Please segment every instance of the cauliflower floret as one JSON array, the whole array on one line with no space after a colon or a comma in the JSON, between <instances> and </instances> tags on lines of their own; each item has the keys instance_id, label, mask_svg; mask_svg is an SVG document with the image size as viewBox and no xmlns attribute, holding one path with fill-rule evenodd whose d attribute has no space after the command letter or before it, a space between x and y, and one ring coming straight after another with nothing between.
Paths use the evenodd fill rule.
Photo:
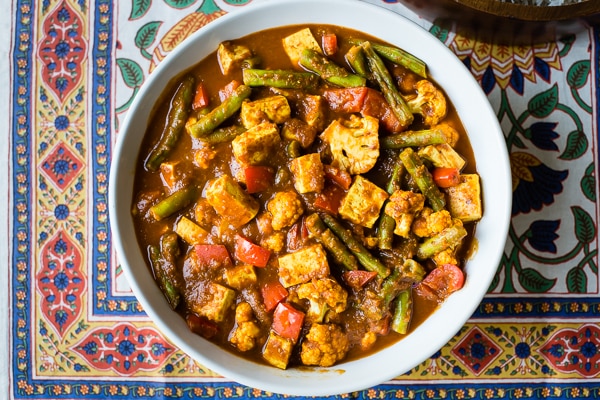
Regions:
<instances>
[{"instance_id":1,"label":"cauliflower floret","mask_svg":"<svg viewBox=\"0 0 600 400\"><path fill-rule=\"evenodd\" d=\"M441 210L437 212L433 212L433 210L427 207L415 218L412 228L413 233L420 237L429 237L451 226L452 226L452 218L450 214L447 210Z\"/></svg>"},{"instance_id":2,"label":"cauliflower floret","mask_svg":"<svg viewBox=\"0 0 600 400\"><path fill-rule=\"evenodd\" d=\"M393 218L396 222L394 233L403 237L408 237L415 215L423 209L425 200L424 195L410 191L396 190L390 197L388 202L385 207L385 213Z\"/></svg>"},{"instance_id":3,"label":"cauliflower floret","mask_svg":"<svg viewBox=\"0 0 600 400\"><path fill-rule=\"evenodd\" d=\"M267 204L267 208L272 217L271 224L274 230L278 231L286 227L292 226L304 212L304 208L300 196L295 191L291 191L277 192Z\"/></svg>"},{"instance_id":4,"label":"cauliflower floret","mask_svg":"<svg viewBox=\"0 0 600 400\"><path fill-rule=\"evenodd\" d=\"M446 115L447 109L446 99L444 94L428 80L420 80L415 85L415 89L417 90L417 94L414 98L410 98L406 101L412 113L417 114L421 114L426 125L431 126L438 124Z\"/></svg>"},{"instance_id":5,"label":"cauliflower floret","mask_svg":"<svg viewBox=\"0 0 600 400\"><path fill-rule=\"evenodd\" d=\"M377 118L366 116L362 118L356 115L352 115L349 120L345 120L339 119L331 123L320 136L323 141L328 143L333 157L333 165L347 171L352 174L362 174L367 172L372 169L375 165L379 156L380 145L379 140L379 122Z\"/></svg>"},{"instance_id":6,"label":"cauliflower floret","mask_svg":"<svg viewBox=\"0 0 600 400\"><path fill-rule=\"evenodd\" d=\"M349 349L349 341L347 336L338 325L332 324L313 324L302 343L301 355L301 359L304 365L314 365L324 367L328 367L343 359L346 355Z\"/></svg>"},{"instance_id":7,"label":"cauliflower floret","mask_svg":"<svg viewBox=\"0 0 600 400\"><path fill-rule=\"evenodd\" d=\"M438 253L433 256L432 257L433 262L434 261L436 265L441 265L448 264L459 265L459 261L456 257L455 250L455 248L449 248L445 250Z\"/></svg>"},{"instance_id":8,"label":"cauliflower floret","mask_svg":"<svg viewBox=\"0 0 600 400\"><path fill-rule=\"evenodd\" d=\"M328 321L332 319L338 314L346 310L347 304L347 299L348 295L346 291L338 282L331 278L326 278L322 279L314 279L310 282L300 285L297 289L297 295L299 299L306 299L310 302L310 307L306 315L308 321L321 323L325 320Z\"/></svg>"},{"instance_id":9,"label":"cauliflower floret","mask_svg":"<svg viewBox=\"0 0 600 400\"><path fill-rule=\"evenodd\" d=\"M236 346L239 350L243 352L251 350L257 345L261 338L261 331L254 318L251 306L245 302L241 302L236 306L235 317L235 327L230 336L229 341Z\"/></svg>"},{"instance_id":10,"label":"cauliflower floret","mask_svg":"<svg viewBox=\"0 0 600 400\"><path fill-rule=\"evenodd\" d=\"M278 231L279 232L274 232L263 238L260 243L262 246L272 251L273 252L278 253L282 251L285 245L286 236L284 232Z\"/></svg>"}]
</instances>

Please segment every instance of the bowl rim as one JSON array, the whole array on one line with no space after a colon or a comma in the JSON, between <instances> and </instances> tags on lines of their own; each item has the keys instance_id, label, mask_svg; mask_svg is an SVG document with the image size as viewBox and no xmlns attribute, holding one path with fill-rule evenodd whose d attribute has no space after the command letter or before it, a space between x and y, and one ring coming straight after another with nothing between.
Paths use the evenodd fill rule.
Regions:
<instances>
[{"instance_id":1,"label":"bowl rim","mask_svg":"<svg viewBox=\"0 0 600 400\"><path fill-rule=\"evenodd\" d=\"M248 386L271 392L293 395L325 396L358 391L390 380L418 365L445 345L467 321L486 293L502 256L510 219L511 190L510 171L504 137L494 112L482 90L468 70L452 52L432 35L412 21L381 6L360 1L334 0L255 0L252 4L214 20L189 37L167 56L150 75L133 101L121 126L113 153L109 178L109 214L113 245L131 289L149 317L165 337L195 360L218 374ZM446 90L452 85L450 100L455 104L460 118L469 134L478 167L490 162L486 157L478 158L477 150L490 148L498 156L493 160L505 160L501 165L487 166L491 176L481 177L485 211L476 229L478 251L467 264L467 277L464 289L451 296L411 334L397 343L366 357L342 363L330 368L319 368L282 370L243 359L190 332L182 318L171 310L151 276L139 249L130 213L133 177L138 154L131 154L131 149L136 148L144 132L139 126L147 126L152 108L164 85L171 79L212 52L220 41L237 38L255 31L277 26L322 23L352 27L402 47L425 60L443 60L443 65L430 65L431 76ZM469 114L469 120L459 109L477 104L478 112ZM485 135L471 135L483 121L486 125ZM416 355L407 355L401 351L423 347L427 349ZM364 17L348 23L354 14ZM411 42L397 32L409 33ZM481 240L490 234L498 240ZM461 82L460 88L456 88L452 80ZM477 257L484 250L487 258ZM426 47L436 51L424 53ZM440 322L446 330L439 332ZM380 371L374 375L363 371ZM397 357L392 363L389 354ZM317 8L319 13L306 11ZM393 32L385 26L394 26ZM274 20L269 15L279 15Z\"/></svg>"},{"instance_id":2,"label":"bowl rim","mask_svg":"<svg viewBox=\"0 0 600 400\"><path fill-rule=\"evenodd\" d=\"M476 10L499 17L506 18L510 18L516 20L536 22L545 22L568 20L584 17L590 17L600 13L600 0L588 0L577 3L561 5L562 6L542 6L528 5L504 2L497 0L486 1L476 0L451 0L462 6Z\"/></svg>"}]
</instances>

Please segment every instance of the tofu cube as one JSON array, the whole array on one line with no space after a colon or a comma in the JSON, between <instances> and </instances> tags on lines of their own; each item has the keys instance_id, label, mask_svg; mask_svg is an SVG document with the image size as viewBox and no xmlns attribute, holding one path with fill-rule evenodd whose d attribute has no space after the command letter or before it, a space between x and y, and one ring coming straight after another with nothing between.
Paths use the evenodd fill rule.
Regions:
<instances>
[{"instance_id":1,"label":"tofu cube","mask_svg":"<svg viewBox=\"0 0 600 400\"><path fill-rule=\"evenodd\" d=\"M205 243L206 239L208 236L208 232L187 217L182 216L176 224L175 231L179 237L180 237L189 244L193 245L198 244Z\"/></svg>"},{"instance_id":2,"label":"tofu cube","mask_svg":"<svg viewBox=\"0 0 600 400\"><path fill-rule=\"evenodd\" d=\"M445 189L448 203L448 208L452 217L457 218L464 222L478 221L482 216L482 205L480 183L478 174L462 174L460 177L460 183L456 186Z\"/></svg>"},{"instance_id":3,"label":"tofu cube","mask_svg":"<svg viewBox=\"0 0 600 400\"><path fill-rule=\"evenodd\" d=\"M242 264L225 270L225 276L227 284L234 289L241 290L250 286L257 282L257 277L253 266L248 264Z\"/></svg>"},{"instance_id":4,"label":"tofu cube","mask_svg":"<svg viewBox=\"0 0 600 400\"><path fill-rule=\"evenodd\" d=\"M308 27L284 38L282 42L285 51L293 65L298 67L303 49L311 49L323 54L323 53L319 44Z\"/></svg>"},{"instance_id":5,"label":"tofu cube","mask_svg":"<svg viewBox=\"0 0 600 400\"><path fill-rule=\"evenodd\" d=\"M279 145L281 140L277 124L266 122L253 127L236 137L232 142L232 147L235 158L241 165L259 165L266 162Z\"/></svg>"},{"instance_id":6,"label":"tofu cube","mask_svg":"<svg viewBox=\"0 0 600 400\"><path fill-rule=\"evenodd\" d=\"M206 190L206 199L216 212L235 226L242 226L254 218L258 212L260 205L251 195L244 191L236 181L228 175L222 175L222 176L210 182Z\"/></svg>"},{"instance_id":7,"label":"tofu cube","mask_svg":"<svg viewBox=\"0 0 600 400\"><path fill-rule=\"evenodd\" d=\"M234 290L213 282L209 282L203 289L198 291L198 295L191 299L189 297L186 299L190 305L192 310L199 315L207 318L212 321L219 322L223 321L226 315L232 308L235 298L235 294Z\"/></svg>"},{"instance_id":8,"label":"tofu cube","mask_svg":"<svg viewBox=\"0 0 600 400\"><path fill-rule=\"evenodd\" d=\"M286 98L281 95L276 95L252 101L243 101L240 114L244 128L248 129L265 122L272 122L276 124L282 124L290 118L291 112L290 106Z\"/></svg>"},{"instance_id":9,"label":"tofu cube","mask_svg":"<svg viewBox=\"0 0 600 400\"><path fill-rule=\"evenodd\" d=\"M355 179L346 195L342 200L339 210L339 214L345 219L357 224L371 229L379 217L381 208L388 197L386 191L380 188L362 176L358 175Z\"/></svg>"},{"instance_id":10,"label":"tofu cube","mask_svg":"<svg viewBox=\"0 0 600 400\"><path fill-rule=\"evenodd\" d=\"M252 57L252 51L247 47L242 45L234 44L228 41L219 44L217 51L218 62L224 75L227 75L233 71L233 69L243 61Z\"/></svg>"},{"instance_id":11,"label":"tofu cube","mask_svg":"<svg viewBox=\"0 0 600 400\"><path fill-rule=\"evenodd\" d=\"M281 369L286 369L293 349L293 342L289 339L280 336L271 330L270 332L263 350L263 358L272 365Z\"/></svg>"},{"instance_id":12,"label":"tofu cube","mask_svg":"<svg viewBox=\"0 0 600 400\"><path fill-rule=\"evenodd\" d=\"M293 174L294 186L298 193L320 192L324 189L325 177L324 170L322 162L318 153L312 153L293 159L290 163L290 170Z\"/></svg>"},{"instance_id":13,"label":"tofu cube","mask_svg":"<svg viewBox=\"0 0 600 400\"><path fill-rule=\"evenodd\" d=\"M456 168L460 171L464 166L466 162L459 153L454 150L449 144L445 143L444 144L432 145L426 146L418 151L418 155L422 158L428 160L436 167Z\"/></svg>"},{"instance_id":14,"label":"tofu cube","mask_svg":"<svg viewBox=\"0 0 600 400\"><path fill-rule=\"evenodd\" d=\"M310 245L295 252L280 256L278 260L279 266L279 279L283 286L287 288L299 284L308 282L315 278L324 278L330 275L330 271L326 254L324 250L320 244Z\"/></svg>"}]
</instances>

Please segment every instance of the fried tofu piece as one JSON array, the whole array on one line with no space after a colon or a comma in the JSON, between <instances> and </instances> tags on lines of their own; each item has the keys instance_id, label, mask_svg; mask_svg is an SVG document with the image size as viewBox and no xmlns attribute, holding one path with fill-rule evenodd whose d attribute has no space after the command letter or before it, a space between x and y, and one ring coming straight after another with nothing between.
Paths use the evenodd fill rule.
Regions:
<instances>
[{"instance_id":1,"label":"fried tofu piece","mask_svg":"<svg viewBox=\"0 0 600 400\"><path fill-rule=\"evenodd\" d=\"M225 277L227 284L234 289L241 290L250 286L257 282L257 278L256 273L253 266L248 264L241 264L236 266L225 270Z\"/></svg>"},{"instance_id":2,"label":"fried tofu piece","mask_svg":"<svg viewBox=\"0 0 600 400\"><path fill-rule=\"evenodd\" d=\"M323 53L319 44L308 27L297 32L282 39L282 43L285 51L293 65L295 66L299 65L299 62L303 49L311 49L323 54Z\"/></svg>"},{"instance_id":3,"label":"fried tofu piece","mask_svg":"<svg viewBox=\"0 0 600 400\"><path fill-rule=\"evenodd\" d=\"M227 41L219 44L217 52L218 61L223 75L227 75L232 72L235 67L239 65L243 61L252 57L252 52L247 46L232 43L232 42Z\"/></svg>"},{"instance_id":4,"label":"fried tofu piece","mask_svg":"<svg viewBox=\"0 0 600 400\"><path fill-rule=\"evenodd\" d=\"M191 310L198 314L216 322L220 322L224 320L225 316L232 307L235 299L235 294L234 290L213 282L211 282L203 287L203 290L197 290L193 292L200 292L193 296L188 296L186 299Z\"/></svg>"},{"instance_id":5,"label":"fried tofu piece","mask_svg":"<svg viewBox=\"0 0 600 400\"><path fill-rule=\"evenodd\" d=\"M252 101L243 101L240 114L244 128L248 129L265 122L272 122L276 124L282 124L290 118L291 112L290 106L286 98L281 95L276 95Z\"/></svg>"},{"instance_id":6,"label":"fried tofu piece","mask_svg":"<svg viewBox=\"0 0 600 400\"><path fill-rule=\"evenodd\" d=\"M232 147L235 158L241 165L259 165L266 162L274 151L281 141L278 128L276 124L270 122L266 122L255 126L236 137L232 142Z\"/></svg>"},{"instance_id":7,"label":"fried tofu piece","mask_svg":"<svg viewBox=\"0 0 600 400\"><path fill-rule=\"evenodd\" d=\"M373 227L379 217L381 208L388 197L386 191L382 189L362 176L358 175L355 179L348 192L342 201L339 210L339 214L345 219L362 226L369 228Z\"/></svg>"},{"instance_id":8,"label":"fried tofu piece","mask_svg":"<svg viewBox=\"0 0 600 400\"><path fill-rule=\"evenodd\" d=\"M193 245L198 244L205 243L206 239L208 236L208 232L193 221L183 215L176 224L175 231L179 237L180 237L189 244Z\"/></svg>"},{"instance_id":9,"label":"fried tofu piece","mask_svg":"<svg viewBox=\"0 0 600 400\"><path fill-rule=\"evenodd\" d=\"M280 256L278 260L279 266L279 276L281 284L286 288L303 283L305 283L315 278L324 278L329 276L330 272L326 254L324 250L320 244L313 245L304 247L295 252Z\"/></svg>"},{"instance_id":10,"label":"fried tofu piece","mask_svg":"<svg viewBox=\"0 0 600 400\"><path fill-rule=\"evenodd\" d=\"M290 169L293 175L294 185L297 192L301 194L311 192L320 192L324 189L325 177L324 170L322 162L318 153L312 153L293 159L290 163Z\"/></svg>"},{"instance_id":11,"label":"fried tofu piece","mask_svg":"<svg viewBox=\"0 0 600 400\"><path fill-rule=\"evenodd\" d=\"M281 369L286 369L293 349L294 344L291 339L285 338L272 331L270 332L263 350L263 358L272 365Z\"/></svg>"},{"instance_id":12,"label":"fried tofu piece","mask_svg":"<svg viewBox=\"0 0 600 400\"><path fill-rule=\"evenodd\" d=\"M206 199L218 214L225 218L230 223L236 226L242 226L254 218L258 212L260 205L253 197L243 190L237 182L230 175L222 175L222 176L210 182L206 190Z\"/></svg>"},{"instance_id":13,"label":"fried tofu piece","mask_svg":"<svg viewBox=\"0 0 600 400\"><path fill-rule=\"evenodd\" d=\"M422 158L428 160L436 167L455 168L460 171L466 163L463 157L457 152L447 143L432 145L426 146L418 151L418 155Z\"/></svg>"},{"instance_id":14,"label":"fried tofu piece","mask_svg":"<svg viewBox=\"0 0 600 400\"><path fill-rule=\"evenodd\" d=\"M480 186L479 175L475 174L462 174L460 177L460 183L456 186L444 189L447 196L448 203L447 206L453 218L457 218L464 222L478 221L482 216L482 209L481 190Z\"/></svg>"}]
</instances>

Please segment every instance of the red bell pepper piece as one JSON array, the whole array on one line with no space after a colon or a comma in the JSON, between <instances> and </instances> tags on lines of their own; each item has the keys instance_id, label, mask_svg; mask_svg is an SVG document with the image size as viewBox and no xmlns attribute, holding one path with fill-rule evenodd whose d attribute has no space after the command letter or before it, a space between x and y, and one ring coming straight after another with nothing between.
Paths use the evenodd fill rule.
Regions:
<instances>
[{"instance_id":1,"label":"red bell pepper piece","mask_svg":"<svg viewBox=\"0 0 600 400\"><path fill-rule=\"evenodd\" d=\"M431 173L435 184L442 188L446 188L455 186L460 183L460 173L457 168L445 167L439 167L433 169Z\"/></svg>"},{"instance_id":2,"label":"red bell pepper piece","mask_svg":"<svg viewBox=\"0 0 600 400\"><path fill-rule=\"evenodd\" d=\"M245 180L247 192L251 194L261 192L267 189L273 185L275 175L273 169L267 166L249 166L244 169Z\"/></svg>"},{"instance_id":3,"label":"red bell pepper piece","mask_svg":"<svg viewBox=\"0 0 600 400\"><path fill-rule=\"evenodd\" d=\"M227 249L224 245L210 244L195 244L195 250L199 263L204 266L214 266L231 265L232 263L229 253Z\"/></svg>"},{"instance_id":4,"label":"red bell pepper piece","mask_svg":"<svg viewBox=\"0 0 600 400\"><path fill-rule=\"evenodd\" d=\"M322 44L323 52L328 56L334 55L338 50L338 43L336 34L332 33L325 33L322 37Z\"/></svg>"},{"instance_id":5,"label":"red bell pepper piece","mask_svg":"<svg viewBox=\"0 0 600 400\"><path fill-rule=\"evenodd\" d=\"M193 110L197 110L205 107L209 105L210 100L206 88L202 82L199 82L196 88L194 99L192 105Z\"/></svg>"},{"instance_id":6,"label":"red bell pepper piece","mask_svg":"<svg viewBox=\"0 0 600 400\"><path fill-rule=\"evenodd\" d=\"M276 306L288 296L289 292L278 281L268 283L263 286L262 291L263 301L267 311L269 312L273 310Z\"/></svg>"},{"instance_id":7,"label":"red bell pepper piece","mask_svg":"<svg viewBox=\"0 0 600 400\"><path fill-rule=\"evenodd\" d=\"M269 260L271 254L270 250L264 248L239 235L236 235L235 242L235 257L242 262L258 267L265 267Z\"/></svg>"},{"instance_id":8,"label":"red bell pepper piece","mask_svg":"<svg viewBox=\"0 0 600 400\"><path fill-rule=\"evenodd\" d=\"M298 310L288 303L279 303L274 311L272 328L280 336L290 339L295 343L298 339L302 328L305 314Z\"/></svg>"},{"instance_id":9,"label":"red bell pepper piece","mask_svg":"<svg viewBox=\"0 0 600 400\"><path fill-rule=\"evenodd\" d=\"M457 266L453 264L444 264L437 267L430 272L417 287L420 294L429 299L443 301L452 293L462 288L464 284L465 277L463 271Z\"/></svg>"},{"instance_id":10,"label":"red bell pepper piece","mask_svg":"<svg viewBox=\"0 0 600 400\"><path fill-rule=\"evenodd\" d=\"M359 270L353 270L349 271L345 271L342 275L342 278L347 285L355 289L359 290L370 281L377 276L377 272L373 271Z\"/></svg>"}]
</instances>

